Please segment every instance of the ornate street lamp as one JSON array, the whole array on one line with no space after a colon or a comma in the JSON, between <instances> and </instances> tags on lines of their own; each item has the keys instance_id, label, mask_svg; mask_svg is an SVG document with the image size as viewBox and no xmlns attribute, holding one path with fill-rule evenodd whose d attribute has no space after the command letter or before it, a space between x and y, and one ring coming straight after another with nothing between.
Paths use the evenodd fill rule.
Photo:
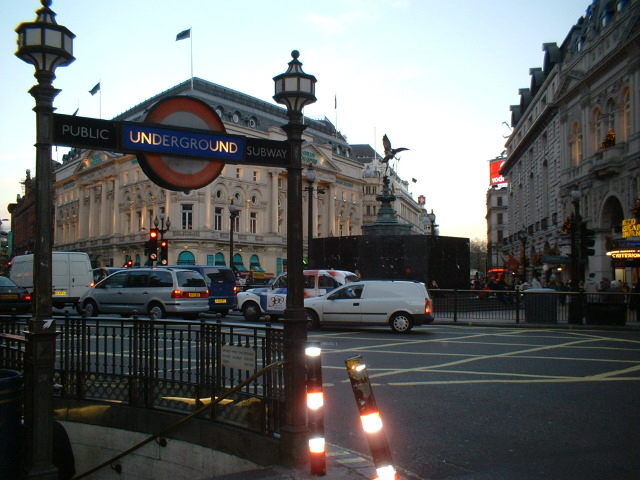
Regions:
<instances>
[{"instance_id":1,"label":"ornate street lamp","mask_svg":"<svg viewBox=\"0 0 640 480\"><path fill-rule=\"evenodd\" d=\"M307 249L308 267L313 268L313 255L312 246L314 234L314 226L315 220L313 216L313 192L316 191L318 195L325 193L323 189L313 187L316 177L316 171L311 163L310 163L306 171L306 177L308 185L305 189L308 193L308 242Z\"/></svg>"},{"instance_id":2,"label":"ornate street lamp","mask_svg":"<svg viewBox=\"0 0 640 480\"><path fill-rule=\"evenodd\" d=\"M16 56L35 67L35 77L38 83L29 90L36 103L36 162L35 201L36 209L34 267L34 316L29 320L26 334L28 349L25 368L25 395L26 458L28 478L57 479L57 470L52 462L53 417L52 417L56 327L52 315L52 221L53 217L52 164L53 100L60 91L52 86L57 66L67 66L74 61L73 42L75 35L65 27L57 24L50 0L42 0L42 7L37 12L35 21L21 23L16 30L18 35Z\"/></svg>"},{"instance_id":3,"label":"ornate street lamp","mask_svg":"<svg viewBox=\"0 0 640 480\"><path fill-rule=\"evenodd\" d=\"M230 232L229 249L230 247L229 254L229 267L233 269L235 274L235 270L233 262L234 248L234 234L235 220L239 213L237 207L233 202L232 198L228 207L230 216Z\"/></svg>"},{"instance_id":4,"label":"ornate street lamp","mask_svg":"<svg viewBox=\"0 0 640 480\"><path fill-rule=\"evenodd\" d=\"M436 222L436 216L432 209L430 213L426 215L430 223L431 227L430 235L433 236L436 234L436 228L437 226L435 222Z\"/></svg>"},{"instance_id":5,"label":"ornate street lamp","mask_svg":"<svg viewBox=\"0 0 640 480\"><path fill-rule=\"evenodd\" d=\"M163 265L168 265L168 242L165 242L164 238L164 234L170 229L171 224L170 219L166 216L166 229L165 226L165 213L160 211L160 220L156 216L154 220L154 225L158 231L160 235L161 257L159 261Z\"/></svg>"},{"instance_id":6,"label":"ornate street lamp","mask_svg":"<svg viewBox=\"0 0 640 480\"><path fill-rule=\"evenodd\" d=\"M287 71L273 78L275 85L274 101L286 105L289 122L281 128L286 132L291 152L291 160L287 172L287 298L283 321L284 325L284 355L287 362L285 366L285 423L282 429L282 438L285 455L285 462L291 465L302 465L307 459L306 430L305 358L304 352L307 335L306 314L304 308L303 246L302 223L302 134L307 127L303 123L303 107L316 101L315 92L316 77L303 72L298 50L294 50L291 54L292 58Z\"/></svg>"},{"instance_id":7,"label":"ornate street lamp","mask_svg":"<svg viewBox=\"0 0 640 480\"><path fill-rule=\"evenodd\" d=\"M523 282L526 281L526 271L527 267L526 262L526 245L528 238L526 230L523 223L522 229L518 233L518 237L521 243L522 243L521 248L521 262L523 270L522 271L522 278Z\"/></svg>"},{"instance_id":8,"label":"ornate street lamp","mask_svg":"<svg viewBox=\"0 0 640 480\"><path fill-rule=\"evenodd\" d=\"M583 278L582 269L582 260L580 254L580 231L582 220L580 212L580 199L581 195L578 189L574 188L570 193L574 210L571 216L571 230L570 234L571 248L571 265L572 269L571 274L571 291L576 293L569 298L569 315L568 322L574 324L581 324L583 313L583 300L582 296L578 294L580 290L579 286L580 282Z\"/></svg>"}]
</instances>

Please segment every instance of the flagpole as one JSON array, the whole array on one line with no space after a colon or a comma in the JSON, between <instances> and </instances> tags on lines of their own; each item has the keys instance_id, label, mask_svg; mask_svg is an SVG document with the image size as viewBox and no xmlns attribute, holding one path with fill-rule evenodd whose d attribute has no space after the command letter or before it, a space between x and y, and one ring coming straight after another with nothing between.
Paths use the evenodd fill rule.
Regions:
<instances>
[{"instance_id":1,"label":"flagpole","mask_svg":"<svg viewBox=\"0 0 640 480\"><path fill-rule=\"evenodd\" d=\"M100 85L99 94L99 118L102 119L101 107L102 101L102 93L101 82L101 78L99 84Z\"/></svg>"},{"instance_id":2,"label":"flagpole","mask_svg":"<svg viewBox=\"0 0 640 480\"><path fill-rule=\"evenodd\" d=\"M193 71L193 36L192 27L190 27L190 36L191 64L191 90L194 90L194 83L193 76L194 78Z\"/></svg>"},{"instance_id":3,"label":"flagpole","mask_svg":"<svg viewBox=\"0 0 640 480\"><path fill-rule=\"evenodd\" d=\"M337 103L337 93L335 93L334 96L334 102L335 118L336 136L337 139L338 137L338 122Z\"/></svg>"}]
</instances>

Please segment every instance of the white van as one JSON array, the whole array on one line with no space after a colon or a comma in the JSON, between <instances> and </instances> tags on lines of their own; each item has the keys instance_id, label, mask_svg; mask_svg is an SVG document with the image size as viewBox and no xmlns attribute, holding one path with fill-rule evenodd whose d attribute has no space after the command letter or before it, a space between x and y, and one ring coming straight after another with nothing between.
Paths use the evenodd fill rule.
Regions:
<instances>
[{"instance_id":1,"label":"white van","mask_svg":"<svg viewBox=\"0 0 640 480\"><path fill-rule=\"evenodd\" d=\"M52 252L52 291L53 307L62 309L66 305L74 305L77 301L90 287L93 280L93 275L90 260L88 254L83 252ZM18 285L24 287L33 293L33 254L20 255L13 258L9 277Z\"/></svg>"},{"instance_id":2,"label":"white van","mask_svg":"<svg viewBox=\"0 0 640 480\"><path fill-rule=\"evenodd\" d=\"M394 333L408 333L413 326L433 323L434 317L431 299L424 283L416 281L392 280L367 280L349 283L322 296L314 298L306 298L304 302L309 328L314 329L326 324L361 326L368 325L388 325Z\"/></svg>"}]
</instances>

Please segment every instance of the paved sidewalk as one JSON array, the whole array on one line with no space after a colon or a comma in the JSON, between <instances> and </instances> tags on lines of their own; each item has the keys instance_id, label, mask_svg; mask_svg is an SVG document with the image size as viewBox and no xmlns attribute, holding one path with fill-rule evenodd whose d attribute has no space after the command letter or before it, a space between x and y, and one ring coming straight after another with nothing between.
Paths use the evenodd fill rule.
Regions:
<instances>
[{"instance_id":1,"label":"paved sidewalk","mask_svg":"<svg viewBox=\"0 0 640 480\"><path fill-rule=\"evenodd\" d=\"M281 466L270 466L259 469L212 477L205 480L326 480L370 480L376 477L375 469L371 460L360 456L356 453L341 449L332 445L328 445L326 472L325 476L315 476L310 473L310 469L308 465L296 468L289 468ZM400 479L417 479L417 477L407 477L401 476Z\"/></svg>"}]
</instances>

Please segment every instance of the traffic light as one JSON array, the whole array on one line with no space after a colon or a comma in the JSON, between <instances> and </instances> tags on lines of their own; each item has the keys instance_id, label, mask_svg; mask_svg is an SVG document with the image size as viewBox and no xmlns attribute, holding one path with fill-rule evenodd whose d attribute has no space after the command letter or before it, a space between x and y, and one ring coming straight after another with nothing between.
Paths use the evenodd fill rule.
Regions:
<instances>
[{"instance_id":1,"label":"traffic light","mask_svg":"<svg viewBox=\"0 0 640 480\"><path fill-rule=\"evenodd\" d=\"M160 243L160 253L161 265L168 265L168 241L163 239Z\"/></svg>"},{"instance_id":2,"label":"traffic light","mask_svg":"<svg viewBox=\"0 0 640 480\"><path fill-rule=\"evenodd\" d=\"M151 228L149 232L149 238L148 242L145 242L145 253L151 265L157 260L158 256L157 251L159 236L159 231L155 228Z\"/></svg>"},{"instance_id":3,"label":"traffic light","mask_svg":"<svg viewBox=\"0 0 640 480\"><path fill-rule=\"evenodd\" d=\"M587 228L586 223L582 222L580 230L580 239L581 255L584 260L589 256L595 255L595 249L593 248L595 245L595 230Z\"/></svg>"}]
</instances>

